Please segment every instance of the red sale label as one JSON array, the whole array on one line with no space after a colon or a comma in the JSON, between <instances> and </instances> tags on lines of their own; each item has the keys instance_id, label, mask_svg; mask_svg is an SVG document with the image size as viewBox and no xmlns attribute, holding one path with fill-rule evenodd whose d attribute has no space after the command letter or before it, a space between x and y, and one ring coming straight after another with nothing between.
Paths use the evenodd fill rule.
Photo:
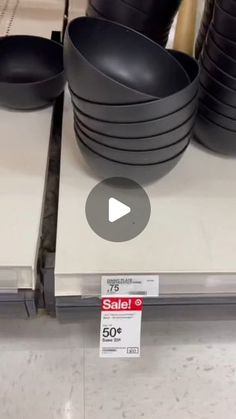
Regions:
<instances>
[{"instance_id":1,"label":"red sale label","mask_svg":"<svg viewBox=\"0 0 236 419\"><path fill-rule=\"evenodd\" d=\"M142 311L143 307L143 298L138 298L134 297L130 298L125 297L121 298L117 297L106 297L102 298L102 311Z\"/></svg>"},{"instance_id":2,"label":"red sale label","mask_svg":"<svg viewBox=\"0 0 236 419\"><path fill-rule=\"evenodd\" d=\"M102 297L101 316L100 339L100 356L106 358L136 357L140 357L140 345L141 323L143 304L143 298L137 297L129 297Z\"/></svg>"}]
</instances>

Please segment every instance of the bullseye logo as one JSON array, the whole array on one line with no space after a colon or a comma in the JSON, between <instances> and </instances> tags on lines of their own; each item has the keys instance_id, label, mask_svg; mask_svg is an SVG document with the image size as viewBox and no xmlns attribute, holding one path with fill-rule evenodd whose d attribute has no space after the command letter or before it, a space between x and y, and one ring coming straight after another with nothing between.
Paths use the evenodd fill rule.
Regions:
<instances>
[{"instance_id":1,"label":"bullseye logo","mask_svg":"<svg viewBox=\"0 0 236 419\"><path fill-rule=\"evenodd\" d=\"M135 304L138 308L139 307L142 306L143 302L141 299L136 299Z\"/></svg>"}]
</instances>

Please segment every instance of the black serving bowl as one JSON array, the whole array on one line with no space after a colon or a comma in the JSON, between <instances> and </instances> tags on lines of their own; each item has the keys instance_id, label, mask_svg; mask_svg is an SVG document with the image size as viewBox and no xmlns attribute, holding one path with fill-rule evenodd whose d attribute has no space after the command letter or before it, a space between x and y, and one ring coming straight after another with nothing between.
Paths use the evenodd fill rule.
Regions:
<instances>
[{"instance_id":1,"label":"black serving bowl","mask_svg":"<svg viewBox=\"0 0 236 419\"><path fill-rule=\"evenodd\" d=\"M236 60L236 42L232 41L224 36L217 32L213 25L212 25L210 29L211 36L216 45L226 54L232 58L232 59Z\"/></svg>"},{"instance_id":2,"label":"black serving bowl","mask_svg":"<svg viewBox=\"0 0 236 419\"><path fill-rule=\"evenodd\" d=\"M75 105L84 113L89 115L91 117L98 119L103 119L112 122L140 122L160 118L173 113L185 107L191 102L196 95L198 90L199 72L199 67L197 61L188 55L181 52L170 50L169 53L173 55L185 69L190 79L190 84L185 88L174 94L163 99L139 104L117 105L101 104L84 100L71 91Z\"/></svg>"},{"instance_id":3,"label":"black serving bowl","mask_svg":"<svg viewBox=\"0 0 236 419\"><path fill-rule=\"evenodd\" d=\"M65 83L65 77L63 65L63 47L58 43L48 39L35 36L17 35L0 38L0 106L4 106L10 108L20 110L34 110L51 105L56 98L63 92Z\"/></svg>"},{"instance_id":4,"label":"black serving bowl","mask_svg":"<svg viewBox=\"0 0 236 419\"><path fill-rule=\"evenodd\" d=\"M222 34L222 35L231 39L236 42L236 33L235 29L236 25L236 17L222 9L220 5L219 1L216 1L213 14L213 23L217 31Z\"/></svg>"},{"instance_id":5,"label":"black serving bowl","mask_svg":"<svg viewBox=\"0 0 236 419\"><path fill-rule=\"evenodd\" d=\"M236 134L236 120L227 117L221 114L216 112L210 108L202 101L200 101L199 104L199 113L212 122L218 125L223 128L228 129L235 132Z\"/></svg>"},{"instance_id":6,"label":"black serving bowl","mask_svg":"<svg viewBox=\"0 0 236 419\"><path fill-rule=\"evenodd\" d=\"M107 159L89 149L81 140L77 138L77 142L83 157L89 167L96 175L102 179L112 177L125 177L133 180L141 184L146 184L157 180L168 174L177 164L184 154L185 150L184 150L173 158L169 160L160 163L147 165L131 165Z\"/></svg>"},{"instance_id":7,"label":"black serving bowl","mask_svg":"<svg viewBox=\"0 0 236 419\"><path fill-rule=\"evenodd\" d=\"M205 69L204 65L202 65L200 77L200 80L203 85L207 91L225 104L235 107L236 107L236 94L235 90L231 89L223 84L221 83L215 78Z\"/></svg>"},{"instance_id":8,"label":"black serving bowl","mask_svg":"<svg viewBox=\"0 0 236 419\"><path fill-rule=\"evenodd\" d=\"M228 130L217 125L213 122L206 118L201 114L199 113L195 126L194 130L194 134L197 141L211 150L221 154L230 155L236 155L236 135L235 131Z\"/></svg>"},{"instance_id":9,"label":"black serving bowl","mask_svg":"<svg viewBox=\"0 0 236 419\"><path fill-rule=\"evenodd\" d=\"M203 85L200 85L199 95L199 99L203 101L207 106L209 108L218 113L222 114L222 115L232 119L236 119L236 108L232 106L226 104L221 101L223 100L218 100L214 95L210 93L205 89Z\"/></svg>"},{"instance_id":10,"label":"black serving bowl","mask_svg":"<svg viewBox=\"0 0 236 419\"><path fill-rule=\"evenodd\" d=\"M208 52L208 46L206 46L202 54L202 58L201 59L203 63L205 68L219 81L226 86L227 86L232 89L236 90L236 83L236 78L235 78L231 76L220 68L210 57L209 53ZM235 95L236 93L236 91L235 90Z\"/></svg>"},{"instance_id":11,"label":"black serving bowl","mask_svg":"<svg viewBox=\"0 0 236 419\"><path fill-rule=\"evenodd\" d=\"M140 138L163 134L167 131L173 130L177 127L185 123L191 116L197 108L196 101L196 96L188 105L175 113L164 117L153 120L141 122L129 123L123 123L109 122L96 119L92 118L86 114L82 113L79 109L74 106L74 113L77 119L92 130L96 131L102 134L122 138Z\"/></svg>"},{"instance_id":12,"label":"black serving bowl","mask_svg":"<svg viewBox=\"0 0 236 419\"><path fill-rule=\"evenodd\" d=\"M190 134L183 138L177 142L166 147L156 149L139 151L141 150L125 150L118 148L114 148L103 145L97 142L90 138L80 129L75 126L75 132L78 138L82 140L84 144L88 146L90 149L99 154L103 157L120 162L128 164L155 164L172 158L184 150L188 144L190 140Z\"/></svg>"},{"instance_id":13,"label":"black serving bowl","mask_svg":"<svg viewBox=\"0 0 236 419\"><path fill-rule=\"evenodd\" d=\"M161 17L162 21L168 21L172 20L177 12L179 7L182 0L144 0L122 0L120 1L125 1L126 3L139 10L147 14L152 16L154 15L158 17L159 16Z\"/></svg>"},{"instance_id":14,"label":"black serving bowl","mask_svg":"<svg viewBox=\"0 0 236 419\"><path fill-rule=\"evenodd\" d=\"M204 9L200 26L195 45L195 57L198 58L202 50L202 48L206 38L212 18L215 0L206 0L205 3Z\"/></svg>"},{"instance_id":15,"label":"black serving bowl","mask_svg":"<svg viewBox=\"0 0 236 419\"><path fill-rule=\"evenodd\" d=\"M172 144L177 142L191 133L193 128L196 116L196 111L194 114L183 124L171 131L168 131L163 134L149 137L141 138L120 138L104 135L90 129L76 119L76 117L74 121L77 128L82 131L89 137L95 141L106 146L128 150L146 150L155 149L168 146Z\"/></svg>"},{"instance_id":16,"label":"black serving bowl","mask_svg":"<svg viewBox=\"0 0 236 419\"><path fill-rule=\"evenodd\" d=\"M109 1L108 5L110 12L106 14L105 9L98 10L94 4L88 3L86 11L86 16L90 17L94 17L98 18L111 20L118 23L123 24L137 31L142 33L151 39L163 46L165 46L168 40L170 28L171 28L172 22L167 23L169 24L158 23L153 17L149 18L146 14L140 23L140 18L136 19L132 18L133 13L127 14L121 13L120 8L118 14L114 13L113 2ZM127 8L127 6L123 1L121 9ZM134 10L135 13L141 13L140 11ZM128 8L131 8L132 12L133 12L132 8L128 4Z\"/></svg>"},{"instance_id":17,"label":"black serving bowl","mask_svg":"<svg viewBox=\"0 0 236 419\"><path fill-rule=\"evenodd\" d=\"M224 53L224 51L218 46L217 45L213 39L212 32L211 30L208 35L207 42L206 41L207 49L208 53L210 57L217 65L219 67L224 71L233 77L236 77L236 60L235 60L228 55Z\"/></svg>"},{"instance_id":18,"label":"black serving bowl","mask_svg":"<svg viewBox=\"0 0 236 419\"><path fill-rule=\"evenodd\" d=\"M236 2L233 0L219 0L219 4L222 9L226 12L236 17Z\"/></svg>"},{"instance_id":19,"label":"black serving bowl","mask_svg":"<svg viewBox=\"0 0 236 419\"><path fill-rule=\"evenodd\" d=\"M126 27L110 21L94 18L82 17L71 21L66 31L64 47L65 66L69 83L75 94L84 99L100 103L112 103L119 104L143 102L167 96L184 88L189 84L189 79L185 71L176 59L160 46L143 35Z\"/></svg>"}]
</instances>

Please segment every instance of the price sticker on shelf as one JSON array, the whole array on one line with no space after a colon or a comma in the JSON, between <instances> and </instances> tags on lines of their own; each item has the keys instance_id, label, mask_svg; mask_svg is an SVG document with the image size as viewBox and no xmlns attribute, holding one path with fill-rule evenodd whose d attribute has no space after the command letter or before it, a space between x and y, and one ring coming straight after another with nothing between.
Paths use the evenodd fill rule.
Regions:
<instances>
[{"instance_id":1,"label":"price sticker on shelf","mask_svg":"<svg viewBox=\"0 0 236 419\"><path fill-rule=\"evenodd\" d=\"M143 297L121 297L107 296L102 298L101 316L100 335L100 357L105 358L136 358L140 356L140 347L141 325L143 302Z\"/></svg>"},{"instance_id":2,"label":"price sticker on shelf","mask_svg":"<svg viewBox=\"0 0 236 419\"><path fill-rule=\"evenodd\" d=\"M111 295L128 296L159 297L159 275L107 275L102 277L101 284L101 296Z\"/></svg>"}]
</instances>

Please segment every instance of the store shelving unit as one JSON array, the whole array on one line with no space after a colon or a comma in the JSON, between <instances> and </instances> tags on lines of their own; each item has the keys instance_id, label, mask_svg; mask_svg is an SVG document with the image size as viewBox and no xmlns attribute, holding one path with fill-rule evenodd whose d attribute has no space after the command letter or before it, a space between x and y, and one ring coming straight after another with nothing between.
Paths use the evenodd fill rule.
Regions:
<instances>
[{"instance_id":1,"label":"store shelving unit","mask_svg":"<svg viewBox=\"0 0 236 419\"><path fill-rule=\"evenodd\" d=\"M55 271L55 292L58 315L63 317L63 312L70 312L71 316L81 307L99 305L101 274L158 274L160 278L160 299L148 300L149 304L207 303L236 302L236 262L235 258L236 240L236 183L235 160L213 154L193 143L175 169L164 178L144 187L150 199L152 210L150 221L143 233L133 240L122 243L114 243L103 240L90 229L85 216L85 205L88 194L100 180L86 165L77 146L73 129L73 113L69 96L66 92L63 121L59 207L57 233L57 245Z\"/></svg>"},{"instance_id":2,"label":"store shelving unit","mask_svg":"<svg viewBox=\"0 0 236 419\"><path fill-rule=\"evenodd\" d=\"M37 297L36 292L38 277L37 265L40 242L48 162L48 155L51 131L53 108L52 107L34 112L18 112L0 109L0 201L0 303L0 315L8 315L20 317L27 317L35 314L36 310L35 301ZM63 26L65 4L64 0L39 1L9 0L1 3L0 16L0 35L24 34L51 37L52 31L61 31ZM47 14L47 20L43 19Z\"/></svg>"}]
</instances>

